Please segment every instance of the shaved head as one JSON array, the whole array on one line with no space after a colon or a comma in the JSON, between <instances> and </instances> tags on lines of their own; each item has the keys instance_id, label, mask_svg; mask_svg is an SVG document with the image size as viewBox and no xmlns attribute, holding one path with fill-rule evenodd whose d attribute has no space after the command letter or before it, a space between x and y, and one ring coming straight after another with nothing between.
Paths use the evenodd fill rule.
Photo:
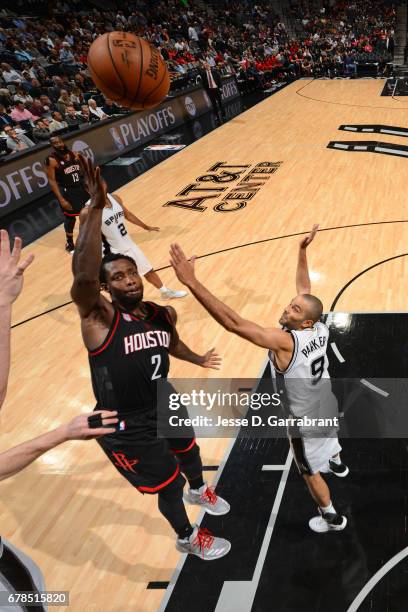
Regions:
<instances>
[{"instance_id":1,"label":"shaved head","mask_svg":"<svg viewBox=\"0 0 408 612\"><path fill-rule=\"evenodd\" d=\"M321 317L323 310L323 305L320 299L313 295L309 294L301 294L301 296L307 303L308 317L313 320L313 323L316 323Z\"/></svg>"},{"instance_id":2,"label":"shaved head","mask_svg":"<svg viewBox=\"0 0 408 612\"><path fill-rule=\"evenodd\" d=\"M298 294L284 310L279 320L280 324L287 329L299 330L312 327L321 317L323 309L323 305L320 299L313 295L309 294Z\"/></svg>"}]
</instances>

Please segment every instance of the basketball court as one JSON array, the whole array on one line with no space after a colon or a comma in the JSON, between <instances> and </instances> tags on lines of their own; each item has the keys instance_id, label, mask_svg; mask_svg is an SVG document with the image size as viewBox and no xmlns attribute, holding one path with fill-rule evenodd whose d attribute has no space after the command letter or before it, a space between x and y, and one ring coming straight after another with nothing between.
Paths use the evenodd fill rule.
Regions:
<instances>
[{"instance_id":1,"label":"basketball court","mask_svg":"<svg viewBox=\"0 0 408 612\"><path fill-rule=\"evenodd\" d=\"M406 376L408 320L406 302L408 215L406 202L408 99L381 96L385 80L299 80L234 118L118 190L126 206L149 224L162 228L158 235L131 231L132 237L155 265L166 285L180 288L169 265L169 244L178 241L188 255L197 254L197 276L212 292L245 317L272 327L295 292L295 275L298 241L318 222L321 228L308 254L313 292L321 298L330 322L332 348L328 352L333 378L397 378ZM29 554L43 570L49 590L70 590L70 609L143 612L185 610L188 605L201 612L254 611L307 612L401 611L408 609L407 565L408 452L405 440L345 440L343 453L351 472L345 481L330 482L339 507L350 518L348 527L342 534L315 535L306 526L315 508L294 468L286 439L252 440L199 439L207 481L219 483L221 493L232 505L227 517L202 517L193 506L188 508L189 517L232 541L231 553L213 565L179 555L175 548L175 536L157 510L157 498L138 494L111 466L95 442L71 442L50 451L23 472L1 484L2 533ZM94 406L86 353L81 342L79 318L70 298L71 258L62 251L63 230L60 226L27 247L37 256L13 311L12 363L8 397L1 415L1 451L48 430ZM215 346L224 358L220 373L171 360L171 378L263 378L267 352L224 331L191 296L175 302L180 338L198 353ZM228 166L235 179L226 184L216 180L219 168ZM153 288L145 282L145 298L157 301Z\"/></svg>"}]
</instances>

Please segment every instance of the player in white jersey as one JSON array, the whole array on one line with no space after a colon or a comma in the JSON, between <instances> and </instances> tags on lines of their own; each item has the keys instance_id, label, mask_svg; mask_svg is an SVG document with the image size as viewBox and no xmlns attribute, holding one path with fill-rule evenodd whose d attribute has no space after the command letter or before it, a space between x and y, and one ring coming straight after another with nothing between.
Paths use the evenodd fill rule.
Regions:
<instances>
[{"instance_id":1,"label":"player in white jersey","mask_svg":"<svg viewBox=\"0 0 408 612\"><path fill-rule=\"evenodd\" d=\"M285 383L287 407L294 417L311 416L319 418L319 411L322 405L325 418L337 416L337 401L331 390L326 351L329 333L328 328L319 322L323 308L322 301L310 294L311 286L307 264L306 249L313 240L318 229L316 224L311 233L300 242L296 278L297 295L285 309L279 321L281 328L266 328L245 319L213 295L197 280L194 270L194 258L188 262L179 245L171 245L171 262L180 281L189 288L196 298L225 329L242 337L257 345L268 349L273 377ZM322 434L326 437L309 437L303 427L288 433L295 461L319 510L319 515L309 521L310 528L316 532L340 531L346 527L347 518L337 513L332 503L329 489L320 472L329 471L341 477L346 476L350 470L340 460L340 447L335 430L330 429Z\"/></svg>"},{"instance_id":2,"label":"player in white jersey","mask_svg":"<svg viewBox=\"0 0 408 612\"><path fill-rule=\"evenodd\" d=\"M140 276L142 276L156 288L159 290L162 299L168 299L181 298L187 295L187 291L177 291L167 288L163 283L158 274L154 271L153 266L139 247L134 243L129 234L125 225L125 220L138 226L148 231L160 231L160 227L149 226L144 223L124 206L122 199L117 195L112 195L107 192L107 198L102 217L102 233L112 253L118 253L129 256L135 261ZM90 200L88 200L81 214L81 222L86 216Z\"/></svg>"}]
</instances>

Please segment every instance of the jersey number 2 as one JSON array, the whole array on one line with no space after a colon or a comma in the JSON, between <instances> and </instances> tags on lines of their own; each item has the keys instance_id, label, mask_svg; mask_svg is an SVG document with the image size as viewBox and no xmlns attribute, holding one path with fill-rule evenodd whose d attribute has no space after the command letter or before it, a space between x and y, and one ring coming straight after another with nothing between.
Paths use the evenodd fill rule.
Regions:
<instances>
[{"instance_id":1,"label":"jersey number 2","mask_svg":"<svg viewBox=\"0 0 408 612\"><path fill-rule=\"evenodd\" d=\"M160 375L159 371L161 364L161 355L153 355L151 359L151 362L154 367L154 365L156 366L152 375L151 380L155 380L156 379L161 378L161 373Z\"/></svg>"},{"instance_id":2,"label":"jersey number 2","mask_svg":"<svg viewBox=\"0 0 408 612\"><path fill-rule=\"evenodd\" d=\"M313 361L311 364L311 374L313 379L311 384L315 385L320 381L323 375L324 369L324 360L325 362L324 356L321 356Z\"/></svg>"},{"instance_id":3,"label":"jersey number 2","mask_svg":"<svg viewBox=\"0 0 408 612\"><path fill-rule=\"evenodd\" d=\"M119 223L117 227L121 235L123 236L127 235L127 231L123 223Z\"/></svg>"}]
</instances>

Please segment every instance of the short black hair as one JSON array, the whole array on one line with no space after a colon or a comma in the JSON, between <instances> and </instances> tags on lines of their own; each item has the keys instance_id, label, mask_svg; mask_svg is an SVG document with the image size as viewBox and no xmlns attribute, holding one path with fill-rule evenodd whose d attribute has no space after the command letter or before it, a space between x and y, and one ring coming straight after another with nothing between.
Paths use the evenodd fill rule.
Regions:
<instances>
[{"instance_id":1,"label":"short black hair","mask_svg":"<svg viewBox=\"0 0 408 612\"><path fill-rule=\"evenodd\" d=\"M135 261L132 257L123 254L117 253L109 253L103 257L100 268L99 276L99 280L101 284L106 284L107 280L106 268L106 264L122 259L124 259L134 264L137 269L137 265Z\"/></svg>"},{"instance_id":2,"label":"short black hair","mask_svg":"<svg viewBox=\"0 0 408 612\"><path fill-rule=\"evenodd\" d=\"M301 294L301 297L305 299L308 303L309 309L308 307L310 317L315 324L321 318L323 310L323 305L320 299L313 295L309 294Z\"/></svg>"}]
</instances>

